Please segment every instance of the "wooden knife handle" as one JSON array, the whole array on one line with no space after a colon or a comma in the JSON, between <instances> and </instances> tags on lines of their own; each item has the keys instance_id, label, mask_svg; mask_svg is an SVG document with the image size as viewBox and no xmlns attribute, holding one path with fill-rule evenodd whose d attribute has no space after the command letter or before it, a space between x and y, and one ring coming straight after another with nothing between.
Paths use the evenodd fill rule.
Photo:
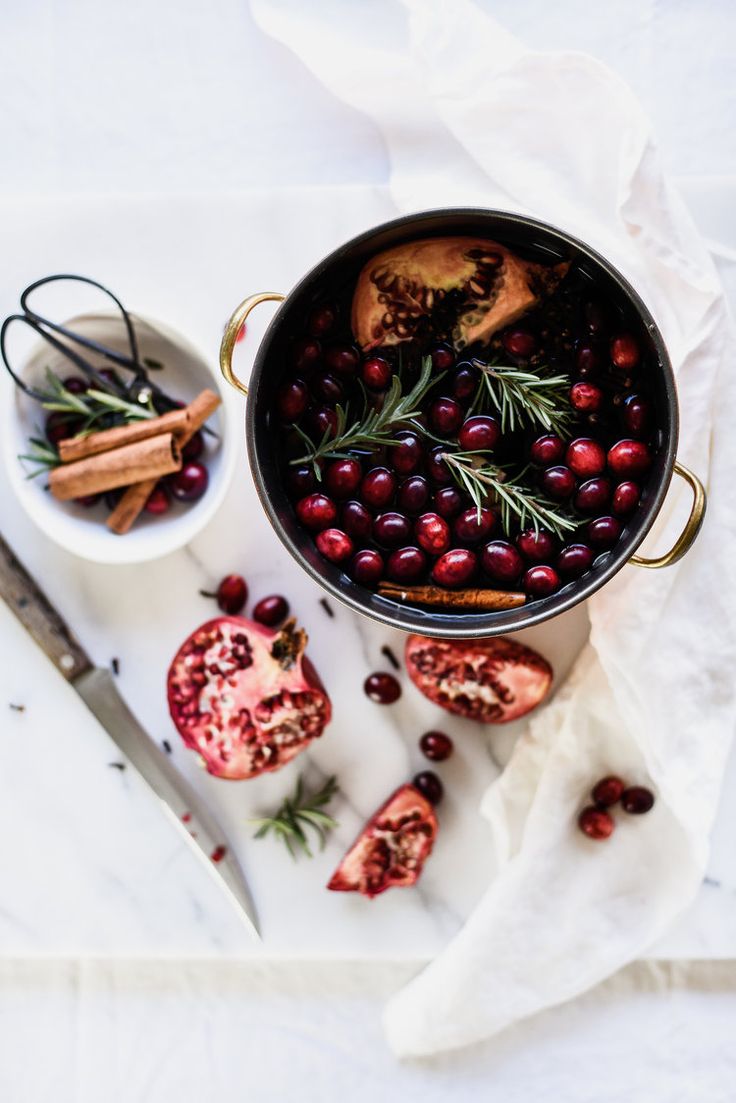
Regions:
<instances>
[{"instance_id":1,"label":"wooden knife handle","mask_svg":"<svg viewBox=\"0 0 736 1103\"><path fill-rule=\"evenodd\" d=\"M9 606L48 657L67 680L72 682L81 674L92 668L93 664L83 648L41 590L15 556L9 546L0 535L0 595Z\"/></svg>"}]
</instances>

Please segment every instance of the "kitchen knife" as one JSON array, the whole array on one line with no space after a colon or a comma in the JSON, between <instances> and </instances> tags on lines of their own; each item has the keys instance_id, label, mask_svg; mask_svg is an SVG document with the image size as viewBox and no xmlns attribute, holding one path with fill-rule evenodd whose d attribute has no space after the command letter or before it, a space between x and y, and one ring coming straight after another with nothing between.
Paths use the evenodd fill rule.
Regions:
<instances>
[{"instance_id":1,"label":"kitchen knife","mask_svg":"<svg viewBox=\"0 0 736 1103\"><path fill-rule=\"evenodd\" d=\"M170 758L145 732L120 695L108 670L96 667L55 609L0 536L0 594L60 673L72 686L161 802L165 811L190 847L234 904L253 935L259 938L255 907L243 872L222 830L199 796L175 768Z\"/></svg>"}]
</instances>

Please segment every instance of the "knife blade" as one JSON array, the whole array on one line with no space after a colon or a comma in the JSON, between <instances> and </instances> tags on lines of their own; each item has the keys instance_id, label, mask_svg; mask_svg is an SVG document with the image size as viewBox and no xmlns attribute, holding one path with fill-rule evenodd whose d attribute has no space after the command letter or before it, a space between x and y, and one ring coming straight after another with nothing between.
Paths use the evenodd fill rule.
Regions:
<instances>
[{"instance_id":1,"label":"knife blade","mask_svg":"<svg viewBox=\"0 0 736 1103\"><path fill-rule=\"evenodd\" d=\"M63 619L0 536L0 595L62 675L73 687L161 803L167 815L189 847L235 906L254 938L260 939L255 906L243 871L230 844L216 818L190 784L176 769L169 757L147 734L121 696L108 670L96 667Z\"/></svg>"}]
</instances>

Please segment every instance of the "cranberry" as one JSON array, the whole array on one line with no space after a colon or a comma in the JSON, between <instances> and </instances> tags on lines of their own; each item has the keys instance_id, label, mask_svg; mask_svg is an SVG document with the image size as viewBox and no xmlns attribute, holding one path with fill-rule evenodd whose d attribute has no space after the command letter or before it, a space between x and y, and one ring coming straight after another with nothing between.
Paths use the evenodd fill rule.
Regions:
<instances>
[{"instance_id":1,"label":"cranberry","mask_svg":"<svg viewBox=\"0 0 736 1103\"><path fill-rule=\"evenodd\" d=\"M330 347L325 351L324 360L328 368L340 375L350 376L356 373L360 364L360 356L356 348L346 345L335 345Z\"/></svg>"},{"instance_id":2,"label":"cranberry","mask_svg":"<svg viewBox=\"0 0 736 1103\"><path fill-rule=\"evenodd\" d=\"M289 467L287 477L287 481L289 489L293 496L299 497L303 497L312 492L316 486L316 478L313 466L304 464Z\"/></svg>"},{"instance_id":3,"label":"cranberry","mask_svg":"<svg viewBox=\"0 0 736 1103\"><path fill-rule=\"evenodd\" d=\"M202 497L207 490L209 479L207 468L199 462L188 462L177 472L171 478L170 487L172 495L180 501L195 501Z\"/></svg>"},{"instance_id":4,"label":"cranberry","mask_svg":"<svg viewBox=\"0 0 736 1103\"><path fill-rule=\"evenodd\" d=\"M293 365L298 372L309 373L316 365L320 360L322 351L320 343L316 340L308 338L304 338L295 342L292 351L292 361Z\"/></svg>"},{"instance_id":5,"label":"cranberry","mask_svg":"<svg viewBox=\"0 0 736 1103\"><path fill-rule=\"evenodd\" d=\"M607 505L611 497L611 484L609 480L603 477L597 477L583 482L578 489L574 499L575 508L583 513L600 511Z\"/></svg>"},{"instance_id":6,"label":"cranberry","mask_svg":"<svg viewBox=\"0 0 736 1103\"><path fill-rule=\"evenodd\" d=\"M576 351L576 369L581 378L588 378L597 374L601 364L601 359L596 349L591 344L580 344Z\"/></svg>"},{"instance_id":7,"label":"cranberry","mask_svg":"<svg viewBox=\"0 0 736 1103\"><path fill-rule=\"evenodd\" d=\"M554 434L546 434L536 439L529 450L532 462L541 466L547 466L560 463L565 453L565 445L562 439Z\"/></svg>"},{"instance_id":8,"label":"cranberry","mask_svg":"<svg viewBox=\"0 0 736 1103\"><path fill-rule=\"evenodd\" d=\"M477 558L474 552L468 549L457 548L446 551L436 562L432 570L432 580L441 586L450 587L466 585L475 573L477 568Z\"/></svg>"},{"instance_id":9,"label":"cranberry","mask_svg":"<svg viewBox=\"0 0 736 1103\"><path fill-rule=\"evenodd\" d=\"M616 443L608 452L608 464L611 470L618 476L638 476L646 472L651 463L651 454L647 445L640 441L629 439L625 439Z\"/></svg>"},{"instance_id":10,"label":"cranberry","mask_svg":"<svg viewBox=\"0 0 736 1103\"><path fill-rule=\"evenodd\" d=\"M300 522L310 530L317 531L327 528L333 525L337 517L337 511L334 501L319 492L315 492L299 500L296 506L296 513Z\"/></svg>"},{"instance_id":11,"label":"cranberry","mask_svg":"<svg viewBox=\"0 0 736 1103\"><path fill-rule=\"evenodd\" d=\"M375 508L380 509L388 505L392 500L396 491L396 477L387 467L374 467L363 478L360 489L361 497L366 504Z\"/></svg>"},{"instance_id":12,"label":"cranberry","mask_svg":"<svg viewBox=\"0 0 736 1103\"><path fill-rule=\"evenodd\" d=\"M364 681L364 691L369 698L376 703L385 705L394 703L401 695L401 687L394 675L384 672L377 672L369 675Z\"/></svg>"},{"instance_id":13,"label":"cranberry","mask_svg":"<svg viewBox=\"0 0 736 1103\"><path fill-rule=\"evenodd\" d=\"M449 486L438 489L435 493L433 499L435 510L439 515L446 519L451 519L459 513L463 505L463 499L462 495L458 489L454 487Z\"/></svg>"},{"instance_id":14,"label":"cranberry","mask_svg":"<svg viewBox=\"0 0 736 1103\"><path fill-rule=\"evenodd\" d=\"M47 439L51 444L56 445L61 441L74 436L78 432L81 427L81 421L77 418L70 418L68 414L57 411L50 414L47 418L45 424L45 434Z\"/></svg>"},{"instance_id":15,"label":"cranberry","mask_svg":"<svg viewBox=\"0 0 736 1103\"><path fill-rule=\"evenodd\" d=\"M438 346L431 351L431 356L433 369L437 372L447 371L453 366L455 359L453 351L448 346Z\"/></svg>"},{"instance_id":16,"label":"cranberry","mask_svg":"<svg viewBox=\"0 0 736 1103\"><path fill-rule=\"evenodd\" d=\"M153 515L161 515L167 513L170 507L170 498L165 486L158 484L153 490L149 496L145 504L145 511ZM97 496L92 496L93 502L97 501Z\"/></svg>"},{"instance_id":17,"label":"cranberry","mask_svg":"<svg viewBox=\"0 0 736 1103\"><path fill-rule=\"evenodd\" d=\"M231 574L224 577L218 585L216 593L217 604L223 612L229 615L237 615L245 606L248 596L248 587L243 577L236 574Z\"/></svg>"},{"instance_id":18,"label":"cranberry","mask_svg":"<svg viewBox=\"0 0 736 1103\"><path fill-rule=\"evenodd\" d=\"M342 526L352 537L361 541L369 539L372 529L373 517L367 508L361 503L357 501L348 501L342 508L341 518Z\"/></svg>"},{"instance_id":19,"label":"cranberry","mask_svg":"<svg viewBox=\"0 0 736 1103\"><path fill-rule=\"evenodd\" d=\"M595 337L601 336L607 328L608 322L606 311L600 303L595 301L591 301L585 304L583 312L586 325L589 332Z\"/></svg>"},{"instance_id":20,"label":"cranberry","mask_svg":"<svg viewBox=\"0 0 736 1103\"><path fill-rule=\"evenodd\" d=\"M388 387L392 377L392 368L388 361L381 357L371 357L363 362L361 373L365 386L372 390L379 391L385 390Z\"/></svg>"},{"instance_id":21,"label":"cranberry","mask_svg":"<svg viewBox=\"0 0 736 1103\"><path fill-rule=\"evenodd\" d=\"M590 522L586 530L587 538L591 544L598 548L610 548L616 543L621 533L621 522L612 516L604 516Z\"/></svg>"},{"instance_id":22,"label":"cranberry","mask_svg":"<svg viewBox=\"0 0 736 1103\"><path fill-rule=\"evenodd\" d=\"M606 464L606 454L601 444L592 438L580 437L572 441L569 445L566 452L566 461L569 468L578 476L582 478L589 478L600 474L604 471Z\"/></svg>"},{"instance_id":23,"label":"cranberry","mask_svg":"<svg viewBox=\"0 0 736 1103\"><path fill-rule=\"evenodd\" d=\"M402 510L409 514L414 515L421 513L429 499L429 484L423 476L415 475L404 480L399 486L397 497L397 503Z\"/></svg>"},{"instance_id":24,"label":"cranberry","mask_svg":"<svg viewBox=\"0 0 736 1103\"><path fill-rule=\"evenodd\" d=\"M327 489L333 497L340 499L351 497L358 490L362 476L362 469L359 461L354 458L345 458L332 461L327 468L325 474L325 484Z\"/></svg>"},{"instance_id":25,"label":"cranberry","mask_svg":"<svg viewBox=\"0 0 736 1103\"><path fill-rule=\"evenodd\" d=\"M606 776L597 782L593 788L591 794L592 799L597 806L609 807L615 804L620 800L625 788L624 782L618 776Z\"/></svg>"},{"instance_id":26,"label":"cranberry","mask_svg":"<svg viewBox=\"0 0 736 1103\"><path fill-rule=\"evenodd\" d=\"M614 820L608 812L593 806L588 806L581 811L578 820L580 830L590 838L596 840L603 840L609 838L613 831L615 826Z\"/></svg>"},{"instance_id":27,"label":"cranberry","mask_svg":"<svg viewBox=\"0 0 736 1103\"><path fill-rule=\"evenodd\" d=\"M372 530L373 536L377 543L387 547L395 547L405 544L411 533L411 524L406 516L398 512L386 512L379 515L374 522Z\"/></svg>"},{"instance_id":28,"label":"cranberry","mask_svg":"<svg viewBox=\"0 0 736 1103\"><path fill-rule=\"evenodd\" d=\"M422 575L426 567L426 557L418 547L408 546L393 551L389 557L387 564L387 573L389 578L397 582L414 582Z\"/></svg>"},{"instance_id":29,"label":"cranberry","mask_svg":"<svg viewBox=\"0 0 736 1103\"><path fill-rule=\"evenodd\" d=\"M429 512L419 517L415 525L415 533L417 542L423 550L432 555L439 556L446 552L450 545L450 529L447 521L435 513Z\"/></svg>"},{"instance_id":30,"label":"cranberry","mask_svg":"<svg viewBox=\"0 0 736 1103\"><path fill-rule=\"evenodd\" d=\"M280 417L287 422L293 422L299 419L306 410L308 402L308 392L306 384L300 379L296 378L282 384L277 391L276 403Z\"/></svg>"},{"instance_id":31,"label":"cranberry","mask_svg":"<svg viewBox=\"0 0 736 1103\"><path fill-rule=\"evenodd\" d=\"M623 810L630 814L644 814L650 811L655 802L654 794L647 788L640 786L634 786L625 789L621 796L621 802Z\"/></svg>"},{"instance_id":32,"label":"cranberry","mask_svg":"<svg viewBox=\"0 0 736 1103\"><path fill-rule=\"evenodd\" d=\"M332 406L344 400L345 394L345 390L341 382L333 375L328 372L320 372L313 378L312 385L312 389L316 396L322 399L327 403Z\"/></svg>"},{"instance_id":33,"label":"cranberry","mask_svg":"<svg viewBox=\"0 0 736 1103\"><path fill-rule=\"evenodd\" d=\"M353 543L349 536L341 530L336 528L327 528L318 533L315 540L319 552L329 561L335 563L342 563L353 555L354 549Z\"/></svg>"},{"instance_id":34,"label":"cranberry","mask_svg":"<svg viewBox=\"0 0 736 1103\"><path fill-rule=\"evenodd\" d=\"M570 404L575 410L585 413L593 413L599 411L603 403L604 393L596 384L587 382L576 382L571 387L569 396Z\"/></svg>"},{"instance_id":35,"label":"cranberry","mask_svg":"<svg viewBox=\"0 0 736 1103\"><path fill-rule=\"evenodd\" d=\"M430 423L435 432L448 436L457 432L463 420L463 410L457 401L449 397L439 397L431 404L428 413Z\"/></svg>"},{"instance_id":36,"label":"cranberry","mask_svg":"<svg viewBox=\"0 0 736 1103\"><path fill-rule=\"evenodd\" d=\"M453 524L453 531L457 539L464 543L478 543L488 538L496 523L496 516L490 509L484 508L478 509L474 506L462 512L455 520Z\"/></svg>"},{"instance_id":37,"label":"cranberry","mask_svg":"<svg viewBox=\"0 0 736 1103\"><path fill-rule=\"evenodd\" d=\"M308 415L310 424L315 433L321 437L328 433L334 436L337 430L337 415L335 410L325 406L321 406L314 409L310 410Z\"/></svg>"},{"instance_id":38,"label":"cranberry","mask_svg":"<svg viewBox=\"0 0 736 1103\"><path fill-rule=\"evenodd\" d=\"M352 578L360 584L368 586L375 585L384 575L384 560L378 551L371 549L365 549L356 553L350 565L349 572Z\"/></svg>"},{"instance_id":39,"label":"cranberry","mask_svg":"<svg viewBox=\"0 0 736 1103\"><path fill-rule=\"evenodd\" d=\"M611 359L614 365L621 370L628 372L635 370L641 360L641 351L637 339L631 334L626 333L615 336L611 342L610 349Z\"/></svg>"},{"instance_id":40,"label":"cranberry","mask_svg":"<svg viewBox=\"0 0 736 1103\"><path fill-rule=\"evenodd\" d=\"M471 398L474 394L478 385L478 371L470 364L465 363L458 366L452 377L452 391L455 398L461 401Z\"/></svg>"},{"instance_id":41,"label":"cranberry","mask_svg":"<svg viewBox=\"0 0 736 1103\"><path fill-rule=\"evenodd\" d=\"M556 566L560 574L567 576L577 577L591 568L594 558L594 552L584 543L574 543L563 548L558 556Z\"/></svg>"},{"instance_id":42,"label":"cranberry","mask_svg":"<svg viewBox=\"0 0 736 1103\"><path fill-rule=\"evenodd\" d=\"M395 471L402 475L410 475L416 473L423 463L424 451L421 440L417 434L409 431L402 431L395 436L400 443L391 446L389 452L390 461Z\"/></svg>"},{"instance_id":43,"label":"cranberry","mask_svg":"<svg viewBox=\"0 0 736 1103\"><path fill-rule=\"evenodd\" d=\"M638 437L646 435L650 426L652 409L649 400L638 394L630 394L624 400L622 408L622 420L626 430L634 436Z\"/></svg>"},{"instance_id":44,"label":"cranberry","mask_svg":"<svg viewBox=\"0 0 736 1103\"><path fill-rule=\"evenodd\" d=\"M448 467L443 457L445 450L444 446L440 445L433 448L429 453L427 459L427 472L430 477L436 484L445 485L451 483L452 477Z\"/></svg>"},{"instance_id":45,"label":"cranberry","mask_svg":"<svg viewBox=\"0 0 736 1103\"><path fill-rule=\"evenodd\" d=\"M533 335L527 331L519 329L504 332L502 338L502 342L505 349L511 356L520 359L528 359L534 354L536 347L536 341Z\"/></svg>"},{"instance_id":46,"label":"cranberry","mask_svg":"<svg viewBox=\"0 0 736 1103\"><path fill-rule=\"evenodd\" d=\"M497 443L501 434L499 422L495 418L484 415L476 415L465 420L458 433L458 443L463 451L477 451L493 449Z\"/></svg>"},{"instance_id":47,"label":"cranberry","mask_svg":"<svg viewBox=\"0 0 736 1103\"><path fill-rule=\"evenodd\" d=\"M433 730L427 732L420 738L419 743L420 749L427 758L433 761L445 761L450 757L453 751L453 742L451 738L443 732Z\"/></svg>"},{"instance_id":48,"label":"cranberry","mask_svg":"<svg viewBox=\"0 0 736 1103\"><path fill-rule=\"evenodd\" d=\"M548 467L540 476L540 482L543 489L552 497L559 500L563 500L569 498L575 490L576 482L573 474L569 467L561 466Z\"/></svg>"},{"instance_id":49,"label":"cranberry","mask_svg":"<svg viewBox=\"0 0 736 1103\"><path fill-rule=\"evenodd\" d=\"M100 494L87 495L73 499L74 502L84 508L91 508L99 502L100 498ZM165 500L165 508L148 508L152 497L158 493L158 488L155 488L148 500L144 508L149 512L154 513L163 513L167 511L169 507L169 500L164 489L161 491Z\"/></svg>"},{"instance_id":50,"label":"cranberry","mask_svg":"<svg viewBox=\"0 0 736 1103\"><path fill-rule=\"evenodd\" d=\"M433 805L439 804L444 794L444 788L440 779L434 772L426 770L417 774L413 779L412 783L417 790Z\"/></svg>"},{"instance_id":51,"label":"cranberry","mask_svg":"<svg viewBox=\"0 0 736 1103\"><path fill-rule=\"evenodd\" d=\"M88 389L88 384L86 380L77 376L71 376L63 379L63 386L70 394L80 394L85 393Z\"/></svg>"},{"instance_id":52,"label":"cranberry","mask_svg":"<svg viewBox=\"0 0 736 1103\"><path fill-rule=\"evenodd\" d=\"M188 441L183 445L181 450L183 459L186 461L198 460L204 450L204 439L203 435L200 431L196 431Z\"/></svg>"},{"instance_id":53,"label":"cranberry","mask_svg":"<svg viewBox=\"0 0 736 1103\"><path fill-rule=\"evenodd\" d=\"M523 579L523 586L528 593L535 597L545 597L554 592L560 586L560 578L552 567L545 565L539 565L529 568L526 572Z\"/></svg>"},{"instance_id":54,"label":"cranberry","mask_svg":"<svg viewBox=\"0 0 736 1103\"><path fill-rule=\"evenodd\" d=\"M308 328L313 337L322 337L329 333L335 326L337 319L337 314L335 309L329 305L323 305L314 309L311 313L308 320Z\"/></svg>"},{"instance_id":55,"label":"cranberry","mask_svg":"<svg viewBox=\"0 0 736 1103\"><path fill-rule=\"evenodd\" d=\"M532 562L546 562L550 560L554 552L556 544L553 535L545 529L526 528L516 537L516 544L519 550L526 559Z\"/></svg>"},{"instance_id":56,"label":"cranberry","mask_svg":"<svg viewBox=\"0 0 736 1103\"><path fill-rule=\"evenodd\" d=\"M635 509L639 502L641 494L641 490L638 484L632 481L623 481L614 490L611 508L613 513L618 516L625 516L631 513Z\"/></svg>"},{"instance_id":57,"label":"cranberry","mask_svg":"<svg viewBox=\"0 0 736 1103\"><path fill-rule=\"evenodd\" d=\"M259 600L253 609L252 615L254 620L268 627L276 627L284 621L289 613L289 605L286 599L281 595L269 595Z\"/></svg>"},{"instance_id":58,"label":"cranberry","mask_svg":"<svg viewBox=\"0 0 736 1103\"><path fill-rule=\"evenodd\" d=\"M495 581L510 583L514 582L519 576L523 568L523 561L519 552L510 542L503 540L495 540L486 545L482 551L481 560L483 570Z\"/></svg>"}]
</instances>

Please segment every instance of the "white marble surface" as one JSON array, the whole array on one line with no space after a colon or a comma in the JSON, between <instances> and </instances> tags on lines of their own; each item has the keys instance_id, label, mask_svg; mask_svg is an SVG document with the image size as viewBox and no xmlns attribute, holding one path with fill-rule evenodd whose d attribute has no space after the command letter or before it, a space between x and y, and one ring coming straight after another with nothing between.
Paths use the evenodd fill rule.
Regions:
<instances>
[{"instance_id":1,"label":"white marble surface","mask_svg":"<svg viewBox=\"0 0 736 1103\"><path fill-rule=\"evenodd\" d=\"M13 843L0 849L0 947L3 955L264 956L423 959L434 955L463 921L493 873L487 830L477 811L480 796L504 760L520 727L485 732L436 710L405 682L403 699L390 709L366 701L360 689L366 672L386 665L379 649L387 642L399 653L402 639L336 606L331 620L319 604L321 593L298 569L268 527L255 498L244 455L229 495L211 526L186 549L144 566L112 567L87 563L47 542L22 513L1 481L2 530L101 665L119 659L119 687L155 740L170 740L177 764L216 808L251 880L261 919L264 943L253 945L228 905L181 843L133 773L109 768L120 757L108 738L3 607L0 611L0 706L5 710L0 755L0 836ZM0 310L12 311L19 289L39 273L63 269L92 273L113 287L127 304L180 328L215 359L223 321L244 294L267 287L285 288L330 246L393 213L381 188L256 193L222 199L215 205L204 199L5 201L0 208L4 264L0 281ZM284 590L311 634L310 651L335 703L335 718L324 737L284 772L248 782L228 783L208 777L180 743L167 714L164 683L167 664L184 635L214 612L198 591L234 569L247 575L253 597ZM439 726L456 736L457 753L443 770L447 790L437 848L417 890L389 894L374 902L326 892L323 885L360 824L390 791L422 765L415 741L426 728ZM335 807L341 824L323 855L295 864L270 841L253 842L247 820L273 808L305 765L313 778L336 771L345 793ZM731 771L715 835L710 875L695 906L657 952L674 956L727 956L736 953L736 867L730 842L734 825L728 797L736 785L736 765ZM523 635L550 657L561 678L585 636L584 615L578 612ZM242 354L244 367L263 321L255 320ZM181 238L186 237L189 266L181 265Z\"/></svg>"}]
</instances>

